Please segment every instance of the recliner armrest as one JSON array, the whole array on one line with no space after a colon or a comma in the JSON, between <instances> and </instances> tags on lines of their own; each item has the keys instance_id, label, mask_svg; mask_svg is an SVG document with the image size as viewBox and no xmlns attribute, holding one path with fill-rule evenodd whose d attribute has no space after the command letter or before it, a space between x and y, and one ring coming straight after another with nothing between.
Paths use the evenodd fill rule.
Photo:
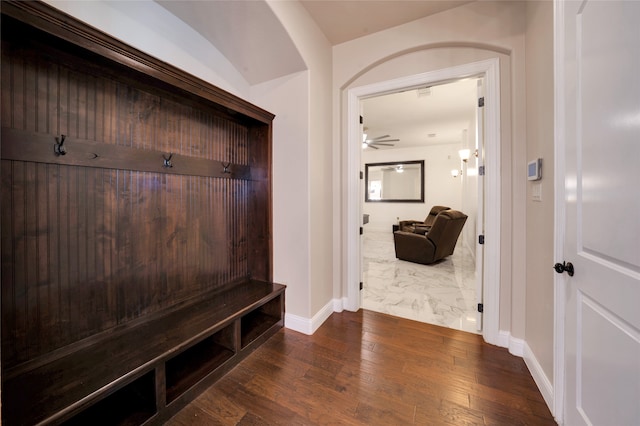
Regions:
<instances>
[{"instance_id":1,"label":"recliner armrest","mask_svg":"<svg viewBox=\"0 0 640 426\"><path fill-rule=\"evenodd\" d=\"M394 240L396 255L396 257L400 259L418 263L427 264L433 262L436 248L432 242L423 235L408 232L398 231L394 233Z\"/></svg>"},{"instance_id":2,"label":"recliner armrest","mask_svg":"<svg viewBox=\"0 0 640 426\"><path fill-rule=\"evenodd\" d=\"M423 222L422 221L412 220L403 220L398 222L401 229L404 226L408 226L418 224L423 224Z\"/></svg>"}]
</instances>

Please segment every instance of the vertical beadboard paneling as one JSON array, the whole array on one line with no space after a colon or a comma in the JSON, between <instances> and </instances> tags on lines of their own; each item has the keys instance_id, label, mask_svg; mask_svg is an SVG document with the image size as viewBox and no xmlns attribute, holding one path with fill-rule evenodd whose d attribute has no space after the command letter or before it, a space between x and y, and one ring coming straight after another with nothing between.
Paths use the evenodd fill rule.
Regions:
<instances>
[{"instance_id":1,"label":"vertical beadboard paneling","mask_svg":"<svg viewBox=\"0 0 640 426\"><path fill-rule=\"evenodd\" d=\"M36 294L36 298L35 303L37 307L38 321L36 325L39 334L36 336L38 348L37 353L41 351L41 347L49 347L51 337L39 331L48 328L52 322L50 311L50 295L51 291L50 287L49 268L50 263L49 240L49 219L47 214L48 210L48 192L47 177L48 165L44 164L36 163L35 205L33 207L36 217L36 221L35 225L37 232L35 236L36 240L36 255L35 260L36 286L35 290Z\"/></svg>"},{"instance_id":2,"label":"vertical beadboard paneling","mask_svg":"<svg viewBox=\"0 0 640 426\"><path fill-rule=\"evenodd\" d=\"M48 102L49 76L47 64L43 61L37 61L34 72L35 76L35 91L34 96L35 108L34 112L36 117L34 129L35 132L41 133L52 134L48 118Z\"/></svg>"},{"instance_id":3,"label":"vertical beadboard paneling","mask_svg":"<svg viewBox=\"0 0 640 426\"><path fill-rule=\"evenodd\" d=\"M0 63L5 65L0 67L0 83L3 90L0 90L0 120L3 127L12 127L13 87L12 77L13 65L13 61L10 60L6 52L6 49L0 49Z\"/></svg>"},{"instance_id":4,"label":"vertical beadboard paneling","mask_svg":"<svg viewBox=\"0 0 640 426\"><path fill-rule=\"evenodd\" d=\"M250 239L264 237L250 233L250 181L2 160L2 236L2 334L4 367L8 368L115 326L165 308L249 275ZM249 165L249 131L246 125L229 119L204 103L184 102L128 80L114 81L112 74L84 73L82 67L49 61L48 57L2 49L0 105L2 126L50 135L52 141L63 133L70 140L78 138L157 152L169 153Z\"/></svg>"},{"instance_id":5,"label":"vertical beadboard paneling","mask_svg":"<svg viewBox=\"0 0 640 426\"><path fill-rule=\"evenodd\" d=\"M36 99L37 93L37 69L35 69L34 64L25 59L25 64L23 70L24 74L23 78L24 90L23 94L24 98L24 129L31 131L36 129L37 112L38 112Z\"/></svg>"},{"instance_id":6,"label":"vertical beadboard paneling","mask_svg":"<svg viewBox=\"0 0 640 426\"><path fill-rule=\"evenodd\" d=\"M96 226L97 222L96 201L96 176L99 169L85 168L83 170L86 184L83 189L86 200L83 210L83 220L86 225L84 229L84 233L85 257L84 259L85 265L82 272L81 281L84 281L86 289L86 297L84 305L85 309L85 314L86 332L89 332L100 323L96 316L98 309L96 301L98 300L97 293L99 291L97 281L96 264L97 232Z\"/></svg>"},{"instance_id":7,"label":"vertical beadboard paneling","mask_svg":"<svg viewBox=\"0 0 640 426\"><path fill-rule=\"evenodd\" d=\"M13 278L11 295L13 302L12 308L9 312L14 314L13 333L16 339L15 346L16 353L20 354L24 357L28 357L28 350L26 337L27 323L27 277L26 271L28 267L28 262L26 250L26 218L25 211L26 205L25 182L26 168L24 163L13 162L11 166L12 170L11 195L10 193L12 212L12 225L11 229L12 241L11 250L13 265Z\"/></svg>"},{"instance_id":8,"label":"vertical beadboard paneling","mask_svg":"<svg viewBox=\"0 0 640 426\"><path fill-rule=\"evenodd\" d=\"M11 119L11 127L19 129L26 129L26 124L25 120L27 103L24 98L25 96L25 74L24 70L26 65L24 59L20 58L16 58L10 63L11 71L11 93L12 101L11 110L12 114Z\"/></svg>"},{"instance_id":9,"label":"vertical beadboard paneling","mask_svg":"<svg viewBox=\"0 0 640 426\"><path fill-rule=\"evenodd\" d=\"M12 193L13 185L13 166L11 161L2 160L0 166L1 185L0 188L0 202L2 207L0 210L0 217L1 223L0 230L1 254L2 252L1 270L2 284L0 296L1 309L2 315L1 327L2 338L12 341L16 339L16 325L15 320L16 316L15 299L15 281L13 273L15 263L14 259L13 240L13 216L14 210ZM13 345L3 345L2 352L3 359L15 359L17 355L17 348ZM6 91L2 91L3 99L5 99Z\"/></svg>"},{"instance_id":10,"label":"vertical beadboard paneling","mask_svg":"<svg viewBox=\"0 0 640 426\"><path fill-rule=\"evenodd\" d=\"M39 100L43 104L46 109L46 115L42 116L46 122L47 133L51 135L60 135L59 116L58 100L59 96L59 66L55 63L47 63L45 68L41 68L42 70L46 70L47 82L45 90L46 94L44 98Z\"/></svg>"}]
</instances>

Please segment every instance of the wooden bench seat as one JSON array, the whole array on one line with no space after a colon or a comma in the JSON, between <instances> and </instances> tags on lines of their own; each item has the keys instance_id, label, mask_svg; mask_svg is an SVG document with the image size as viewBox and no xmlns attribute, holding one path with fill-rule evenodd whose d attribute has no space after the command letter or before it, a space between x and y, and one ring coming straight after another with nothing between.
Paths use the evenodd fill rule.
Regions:
<instances>
[{"instance_id":1,"label":"wooden bench seat","mask_svg":"<svg viewBox=\"0 0 640 426\"><path fill-rule=\"evenodd\" d=\"M143 321L135 321L69 346L46 356L15 367L4 372L5 385L12 390L3 394L3 408L8 419L19 419L22 424L63 420L140 378L140 386L154 389L141 397L149 401L142 410L148 412L151 404L150 419L192 386L227 364L234 365L251 350L252 342L269 336L283 325L285 286L261 281L247 281L225 287L194 303L189 303Z\"/></svg>"}]
</instances>

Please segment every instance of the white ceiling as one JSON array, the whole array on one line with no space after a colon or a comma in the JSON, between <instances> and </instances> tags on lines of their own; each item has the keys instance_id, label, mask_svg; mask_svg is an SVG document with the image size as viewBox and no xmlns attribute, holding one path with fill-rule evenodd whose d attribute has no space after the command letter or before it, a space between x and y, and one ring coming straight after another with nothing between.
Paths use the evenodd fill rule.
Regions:
<instances>
[{"instance_id":1,"label":"white ceiling","mask_svg":"<svg viewBox=\"0 0 640 426\"><path fill-rule=\"evenodd\" d=\"M428 16L468 3L474 0L385 0L381 1L359 0L300 0L332 45L338 44Z\"/></svg>"},{"instance_id":2,"label":"white ceiling","mask_svg":"<svg viewBox=\"0 0 640 426\"><path fill-rule=\"evenodd\" d=\"M469 128L469 119L475 112L477 93L476 78L432 87L430 96L418 97L415 90L367 99L363 101L364 124L369 139L390 134L391 139L401 139L391 147L378 145L379 149L395 149L429 144L460 143L462 139L462 131ZM299 0L329 40L334 45L400 25L469 3L474 0L430 0L422 1L390 0L380 1L358 0Z\"/></svg>"},{"instance_id":3,"label":"white ceiling","mask_svg":"<svg viewBox=\"0 0 640 426\"><path fill-rule=\"evenodd\" d=\"M262 0L239 1L219 0L211 1L187 0L183 1L167 0L154 0L159 4L199 33L221 52L250 85L268 81L307 69L306 65L290 37L268 4ZM279 46L275 50L272 46Z\"/></svg>"},{"instance_id":4,"label":"white ceiling","mask_svg":"<svg viewBox=\"0 0 640 426\"><path fill-rule=\"evenodd\" d=\"M362 107L365 131L368 139L389 135L393 139L401 139L391 147L377 145L378 149L394 149L426 145L460 143L462 139L463 130L474 131L470 126L475 113L477 101L477 78L469 78L455 82L432 86L428 91L429 95L418 96L420 88L392 94L362 100Z\"/></svg>"},{"instance_id":5,"label":"white ceiling","mask_svg":"<svg viewBox=\"0 0 640 426\"><path fill-rule=\"evenodd\" d=\"M234 66L250 84L257 84L306 69L304 62L293 42L265 0L187 0L183 1L154 0L209 40ZM412 91L364 100L364 124L370 137L386 135L401 139L393 148L430 144L460 142L462 129L468 127L466 118L473 113L475 102L475 81L464 81L457 84L449 84L433 87L431 96L420 98ZM381 1L365 0L299 0L303 6L325 34L330 43L334 45L460 6L474 0L385 0Z\"/></svg>"},{"instance_id":6,"label":"white ceiling","mask_svg":"<svg viewBox=\"0 0 640 426\"><path fill-rule=\"evenodd\" d=\"M250 85L257 84L304 70L306 66L289 35L265 0L153 0L190 26L215 46L234 66ZM456 7L475 0L299 0L332 45L337 44L406 23Z\"/></svg>"},{"instance_id":7,"label":"white ceiling","mask_svg":"<svg viewBox=\"0 0 640 426\"><path fill-rule=\"evenodd\" d=\"M369 138L388 135L393 139L401 139L392 147L378 145L378 149L395 149L427 144L460 143L462 138L462 130L470 127L468 118L474 115L477 95L476 78L433 87L429 97L418 97L415 90L363 100L364 125ZM329 40L334 45L400 25L469 3L475 0L387 0L381 1L359 0L299 0ZM434 133L436 137L427 137Z\"/></svg>"}]
</instances>

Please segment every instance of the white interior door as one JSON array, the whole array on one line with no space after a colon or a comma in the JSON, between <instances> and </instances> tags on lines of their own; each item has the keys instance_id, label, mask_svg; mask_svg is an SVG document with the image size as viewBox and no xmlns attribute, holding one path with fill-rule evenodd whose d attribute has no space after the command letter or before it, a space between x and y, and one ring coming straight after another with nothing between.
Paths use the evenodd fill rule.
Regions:
<instances>
[{"instance_id":1,"label":"white interior door","mask_svg":"<svg viewBox=\"0 0 640 426\"><path fill-rule=\"evenodd\" d=\"M564 423L568 425L640 425L640 189L640 25L640 2L634 1L563 1L556 10L564 14L564 42L559 45L564 51L564 73L558 81L564 97L563 133L565 146L565 196L566 222L563 261L572 263L576 273L571 277L565 272L559 282L564 288L565 305L564 350L565 392Z\"/></svg>"}]
</instances>

